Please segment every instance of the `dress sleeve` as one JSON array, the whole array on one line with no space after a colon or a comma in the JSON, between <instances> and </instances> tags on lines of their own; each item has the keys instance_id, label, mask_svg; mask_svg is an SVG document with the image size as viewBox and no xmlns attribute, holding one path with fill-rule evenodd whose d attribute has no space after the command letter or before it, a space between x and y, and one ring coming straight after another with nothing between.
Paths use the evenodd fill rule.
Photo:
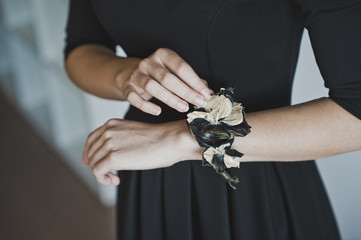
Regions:
<instances>
[{"instance_id":1,"label":"dress sleeve","mask_svg":"<svg viewBox=\"0 0 361 240\"><path fill-rule=\"evenodd\" d=\"M109 48L113 51L115 51L115 42L109 34L108 34L99 21L93 8L93 6L90 0L71 0L70 3L67 22L65 43L64 54L65 60L70 52L77 47L84 44L99 44Z\"/></svg>"},{"instance_id":2,"label":"dress sleeve","mask_svg":"<svg viewBox=\"0 0 361 240\"><path fill-rule=\"evenodd\" d=\"M325 87L329 89L329 98L331 99L356 117L361 120L361 0L293 0L300 8L305 18L305 27L308 30L316 60L322 76L325 82Z\"/></svg>"}]
</instances>

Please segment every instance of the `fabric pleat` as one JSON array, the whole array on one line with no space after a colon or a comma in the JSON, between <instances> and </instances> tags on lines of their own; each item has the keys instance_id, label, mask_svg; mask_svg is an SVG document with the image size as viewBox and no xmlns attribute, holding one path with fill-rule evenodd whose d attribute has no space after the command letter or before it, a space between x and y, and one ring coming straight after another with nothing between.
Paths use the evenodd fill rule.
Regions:
<instances>
[{"instance_id":1,"label":"fabric pleat","mask_svg":"<svg viewBox=\"0 0 361 240\"><path fill-rule=\"evenodd\" d=\"M119 188L120 197L118 207L119 239L212 239L230 240L235 239L268 239L272 240L305 239L338 239L338 232L322 182L319 177L314 161L286 163L268 163L264 162L250 163L242 163L240 169L232 169L231 174L239 177L240 181L236 190L231 189L223 179L210 167L202 167L200 161L185 161L168 168L155 170L124 172L120 174L122 182Z\"/></svg>"}]
</instances>

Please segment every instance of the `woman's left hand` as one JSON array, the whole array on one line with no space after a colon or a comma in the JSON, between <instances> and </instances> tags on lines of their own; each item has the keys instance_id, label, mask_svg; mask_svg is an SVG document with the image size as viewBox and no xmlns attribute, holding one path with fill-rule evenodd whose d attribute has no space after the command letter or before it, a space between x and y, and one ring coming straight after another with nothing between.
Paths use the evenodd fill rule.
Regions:
<instances>
[{"instance_id":1,"label":"woman's left hand","mask_svg":"<svg viewBox=\"0 0 361 240\"><path fill-rule=\"evenodd\" d=\"M151 124L133 121L117 119L110 119L103 125L91 133L88 137L84 148L83 159L83 165L87 164L91 167L96 180L100 183L106 185L118 185L120 181L117 175L110 172L114 170L141 170L168 167L182 160L189 159L193 156L191 152L196 152L199 147L189 133L184 120L180 121L161 124Z\"/></svg>"}]
</instances>

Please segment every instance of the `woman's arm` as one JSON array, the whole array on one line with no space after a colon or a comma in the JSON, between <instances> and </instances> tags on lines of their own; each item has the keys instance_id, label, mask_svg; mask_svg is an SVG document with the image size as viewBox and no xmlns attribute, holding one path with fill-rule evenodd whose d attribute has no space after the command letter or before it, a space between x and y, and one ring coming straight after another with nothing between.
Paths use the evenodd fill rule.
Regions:
<instances>
[{"instance_id":1,"label":"woman's arm","mask_svg":"<svg viewBox=\"0 0 361 240\"><path fill-rule=\"evenodd\" d=\"M293 161L314 159L326 157L352 151L361 150L361 121L328 98L322 98L297 105L252 113L247 115L247 122L252 126L251 133L245 137L236 137L233 147L244 154L240 161Z\"/></svg>"},{"instance_id":2,"label":"woman's arm","mask_svg":"<svg viewBox=\"0 0 361 240\"><path fill-rule=\"evenodd\" d=\"M353 151L361 150L361 121L328 98L321 98L316 100L311 101L300 104L275 109L256 112L247 114L247 121L251 127L251 133L244 137L236 137L232 147L245 155L240 160L241 162L256 161L296 161L317 159ZM182 131L184 148L193 153L191 159L200 159L198 148L194 148L197 144L195 140L190 134L185 123L180 122L178 123L184 125L184 131Z\"/></svg>"},{"instance_id":3,"label":"woman's arm","mask_svg":"<svg viewBox=\"0 0 361 240\"><path fill-rule=\"evenodd\" d=\"M328 98L323 98L292 106L257 112L247 114L247 122L252 126L251 133L244 137L236 137L232 148L236 149L245 155L239 160L243 162L252 161L294 161L315 159L352 151L361 150L361 121ZM83 162L88 163L99 182L105 184L118 183L118 178L108 174L112 170L125 170L148 169L167 167L181 161L190 159L199 160L204 149L200 147L194 138L189 132L185 120L178 121L162 124L148 124L131 121L112 119L89 135L84 149Z\"/></svg>"},{"instance_id":4,"label":"woman's arm","mask_svg":"<svg viewBox=\"0 0 361 240\"><path fill-rule=\"evenodd\" d=\"M210 91L207 86L205 81L201 79L185 61L172 50L161 48L145 59L117 57L113 52L104 46L93 44L85 44L74 49L67 58L66 65L67 72L71 80L82 89L92 94L105 98L121 100L126 100L132 105L149 114L158 115L161 113L161 108L157 105L149 101L153 96L169 106L181 112L185 112L189 109L188 102L201 107L210 95Z\"/></svg>"},{"instance_id":5,"label":"woman's arm","mask_svg":"<svg viewBox=\"0 0 361 240\"><path fill-rule=\"evenodd\" d=\"M121 86L122 82L132 74L141 60L138 58L127 58L117 57L109 48L95 44L85 44L74 49L69 55L66 60L66 70L70 79L81 89L91 94L104 98L118 100L126 100L119 86Z\"/></svg>"}]
</instances>

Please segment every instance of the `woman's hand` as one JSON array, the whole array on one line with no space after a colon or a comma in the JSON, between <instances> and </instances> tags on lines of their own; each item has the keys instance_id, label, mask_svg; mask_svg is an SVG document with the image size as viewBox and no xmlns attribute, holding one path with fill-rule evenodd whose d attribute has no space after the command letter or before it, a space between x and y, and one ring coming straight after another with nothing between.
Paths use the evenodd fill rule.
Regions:
<instances>
[{"instance_id":1,"label":"woman's hand","mask_svg":"<svg viewBox=\"0 0 361 240\"><path fill-rule=\"evenodd\" d=\"M149 101L153 96L169 106L181 112L185 112L189 110L188 102L199 107L203 105L205 100L209 99L210 95L210 91L205 80L202 80L184 60L172 50L164 48L160 48L150 56L140 61L137 67L131 75L124 81L116 81L123 95L130 104L138 108L144 112L154 115L159 115L162 109L157 105Z\"/></svg>"},{"instance_id":2,"label":"woman's hand","mask_svg":"<svg viewBox=\"0 0 361 240\"><path fill-rule=\"evenodd\" d=\"M94 131L89 135L84 148L83 159L83 165L88 164L91 168L96 179L99 183L107 185L118 185L120 181L118 177L110 171L115 170L141 170L168 167L182 160L200 158L202 149L198 145L187 129L185 121L179 121L160 124L153 124L117 119L111 119Z\"/></svg>"}]
</instances>

